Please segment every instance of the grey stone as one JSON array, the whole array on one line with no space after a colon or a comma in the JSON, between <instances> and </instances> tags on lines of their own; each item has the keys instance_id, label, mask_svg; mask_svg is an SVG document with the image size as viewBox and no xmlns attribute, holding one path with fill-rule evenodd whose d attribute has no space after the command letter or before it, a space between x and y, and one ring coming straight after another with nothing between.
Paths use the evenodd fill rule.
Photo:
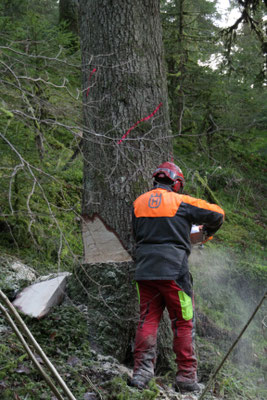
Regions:
<instances>
[{"instance_id":1,"label":"grey stone","mask_svg":"<svg viewBox=\"0 0 267 400\"><path fill-rule=\"evenodd\" d=\"M33 268L32 268L18 260L8 256L2 255L0 258L0 271L1 269L0 284L1 288L8 297L12 298L17 291L29 284L35 281L37 275Z\"/></svg>"},{"instance_id":2,"label":"grey stone","mask_svg":"<svg viewBox=\"0 0 267 400\"><path fill-rule=\"evenodd\" d=\"M63 274L62 273L55 278L45 281L36 283L32 285L27 287L18 294L16 298L13 302L13 305L23 313L32 317L38 318L38 319L43 317L49 312L51 308L61 303L64 297L64 292L66 284L67 276L69 276L69 273Z\"/></svg>"},{"instance_id":3,"label":"grey stone","mask_svg":"<svg viewBox=\"0 0 267 400\"><path fill-rule=\"evenodd\" d=\"M97 400L97 397L95 393L91 392L87 392L86 394L85 392L83 399L86 400Z\"/></svg>"}]
</instances>

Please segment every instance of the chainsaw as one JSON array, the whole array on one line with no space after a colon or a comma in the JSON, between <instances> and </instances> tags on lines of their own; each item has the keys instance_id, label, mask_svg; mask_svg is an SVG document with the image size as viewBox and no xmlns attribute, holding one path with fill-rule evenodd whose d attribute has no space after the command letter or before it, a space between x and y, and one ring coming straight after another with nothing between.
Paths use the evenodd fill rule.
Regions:
<instances>
[{"instance_id":1,"label":"chainsaw","mask_svg":"<svg viewBox=\"0 0 267 400\"><path fill-rule=\"evenodd\" d=\"M203 225L192 225L190 236L191 244L194 245L200 245L206 242L207 241L212 239L212 235L211 237L208 236L206 230L205 232L205 227L203 230Z\"/></svg>"}]
</instances>

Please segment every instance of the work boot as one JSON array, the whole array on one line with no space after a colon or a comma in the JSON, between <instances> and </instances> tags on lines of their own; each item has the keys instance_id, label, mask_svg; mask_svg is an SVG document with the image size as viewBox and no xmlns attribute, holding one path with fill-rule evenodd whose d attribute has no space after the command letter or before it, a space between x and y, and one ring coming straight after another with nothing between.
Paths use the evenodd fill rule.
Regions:
<instances>
[{"instance_id":1,"label":"work boot","mask_svg":"<svg viewBox=\"0 0 267 400\"><path fill-rule=\"evenodd\" d=\"M181 376L177 377L176 376L175 385L179 392L187 392L200 391L200 387L197 382L198 381L191 380L186 378L182 378Z\"/></svg>"},{"instance_id":2,"label":"work boot","mask_svg":"<svg viewBox=\"0 0 267 400\"><path fill-rule=\"evenodd\" d=\"M153 377L151 376L139 374L134 374L130 382L130 386L137 387L135 388L141 389L145 389L147 386L149 382Z\"/></svg>"}]
</instances>

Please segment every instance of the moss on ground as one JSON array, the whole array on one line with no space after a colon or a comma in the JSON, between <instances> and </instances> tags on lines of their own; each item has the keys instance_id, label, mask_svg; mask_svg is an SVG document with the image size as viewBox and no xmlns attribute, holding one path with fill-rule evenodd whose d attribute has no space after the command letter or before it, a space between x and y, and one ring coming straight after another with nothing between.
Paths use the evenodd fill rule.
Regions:
<instances>
[{"instance_id":1,"label":"moss on ground","mask_svg":"<svg viewBox=\"0 0 267 400\"><path fill-rule=\"evenodd\" d=\"M58 307L45 318L41 320L35 320L28 318L23 318L37 341L75 396L79 399L86 391L85 378L86 372L92 361L91 353L88 338L87 322L82 313L74 307L65 304ZM47 385L37 371L28 356L24 348L10 328L0 318L0 335L1 339L0 352L0 385L1 399L6 400L10 400L15 398L26 398L29 400L50 399L52 395Z\"/></svg>"}]
</instances>

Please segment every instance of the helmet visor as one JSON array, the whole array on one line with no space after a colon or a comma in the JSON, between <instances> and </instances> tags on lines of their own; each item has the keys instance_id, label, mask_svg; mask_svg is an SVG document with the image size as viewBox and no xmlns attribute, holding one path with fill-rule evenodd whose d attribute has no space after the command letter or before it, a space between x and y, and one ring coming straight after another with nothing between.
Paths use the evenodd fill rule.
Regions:
<instances>
[{"instance_id":1,"label":"helmet visor","mask_svg":"<svg viewBox=\"0 0 267 400\"><path fill-rule=\"evenodd\" d=\"M175 172L167 168L159 168L154 171L153 176L154 177L160 173L166 173L164 174L172 180L172 181L176 181L178 179L182 181L183 181L183 178Z\"/></svg>"}]
</instances>

